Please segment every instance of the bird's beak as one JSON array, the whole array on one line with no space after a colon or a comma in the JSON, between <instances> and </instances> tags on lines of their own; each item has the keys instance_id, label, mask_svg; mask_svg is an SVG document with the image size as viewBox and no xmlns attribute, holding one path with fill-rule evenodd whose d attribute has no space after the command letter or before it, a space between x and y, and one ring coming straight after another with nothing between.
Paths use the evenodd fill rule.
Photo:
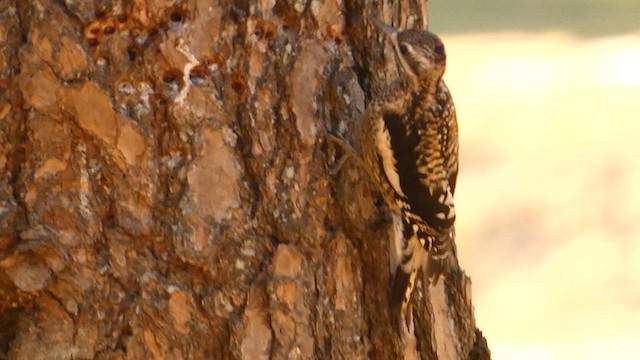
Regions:
<instances>
[{"instance_id":1,"label":"bird's beak","mask_svg":"<svg viewBox=\"0 0 640 360\"><path fill-rule=\"evenodd\" d=\"M371 14L369 17L374 23L374 24L386 33L389 38L395 41L399 30L389 25L388 25L381 20L375 16Z\"/></svg>"}]
</instances>

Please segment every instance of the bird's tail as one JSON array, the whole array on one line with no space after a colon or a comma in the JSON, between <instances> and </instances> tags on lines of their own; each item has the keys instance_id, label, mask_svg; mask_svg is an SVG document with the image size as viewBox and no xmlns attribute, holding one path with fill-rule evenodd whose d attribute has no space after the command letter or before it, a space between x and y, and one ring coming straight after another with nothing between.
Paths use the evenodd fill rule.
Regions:
<instances>
[{"instance_id":1,"label":"bird's tail","mask_svg":"<svg viewBox=\"0 0 640 360\"><path fill-rule=\"evenodd\" d=\"M423 264L425 252L417 237L414 234L405 242L400 263L397 266L394 277L394 281L391 293L390 302L390 307L393 324L396 330L400 330L399 326L407 327L409 304L416 282L418 273Z\"/></svg>"},{"instance_id":2,"label":"bird's tail","mask_svg":"<svg viewBox=\"0 0 640 360\"><path fill-rule=\"evenodd\" d=\"M397 332L401 334L402 327L407 327L410 325L406 323L408 319L409 302L415 285L418 269L408 272L403 269L402 266L398 266L395 274L393 286L391 294L390 305L392 325Z\"/></svg>"},{"instance_id":3,"label":"bird's tail","mask_svg":"<svg viewBox=\"0 0 640 360\"><path fill-rule=\"evenodd\" d=\"M447 234L442 234L436 237L432 248L427 254L418 236L414 234L410 234L401 251L401 259L395 270L394 279L390 300L390 307L393 325L397 330L401 330L400 326L407 328L411 325L406 322L411 321L408 315L410 311L410 302L413 291L417 281L417 277L425 262L426 255L426 272L427 278L430 283L437 283L440 277L450 265L455 254L455 246L453 240L455 236L455 230L451 229Z\"/></svg>"},{"instance_id":4,"label":"bird's tail","mask_svg":"<svg viewBox=\"0 0 640 360\"><path fill-rule=\"evenodd\" d=\"M455 228L452 227L447 233L437 237L433 247L429 253L427 260L426 271L427 278L429 279L430 283L434 284L438 282L439 278L451 267L456 256L455 237Z\"/></svg>"}]
</instances>

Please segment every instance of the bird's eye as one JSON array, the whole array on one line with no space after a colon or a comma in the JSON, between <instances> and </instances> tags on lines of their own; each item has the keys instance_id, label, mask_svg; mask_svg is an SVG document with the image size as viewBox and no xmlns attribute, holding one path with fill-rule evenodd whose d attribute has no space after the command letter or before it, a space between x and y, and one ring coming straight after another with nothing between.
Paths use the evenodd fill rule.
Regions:
<instances>
[{"instance_id":1,"label":"bird's eye","mask_svg":"<svg viewBox=\"0 0 640 360\"><path fill-rule=\"evenodd\" d=\"M402 55L406 55L409 54L410 50L410 45L409 45L405 43L401 43L399 46L400 51Z\"/></svg>"},{"instance_id":2,"label":"bird's eye","mask_svg":"<svg viewBox=\"0 0 640 360\"><path fill-rule=\"evenodd\" d=\"M445 55L445 51L444 46L442 42L437 42L435 45L434 50L436 54L440 56L444 56Z\"/></svg>"}]
</instances>

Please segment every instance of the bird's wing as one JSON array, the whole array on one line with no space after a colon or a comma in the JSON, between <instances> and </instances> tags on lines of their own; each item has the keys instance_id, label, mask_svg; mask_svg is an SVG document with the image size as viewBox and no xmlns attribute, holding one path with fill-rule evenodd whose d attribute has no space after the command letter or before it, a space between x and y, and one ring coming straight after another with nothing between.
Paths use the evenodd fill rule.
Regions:
<instances>
[{"instance_id":1,"label":"bird's wing","mask_svg":"<svg viewBox=\"0 0 640 360\"><path fill-rule=\"evenodd\" d=\"M454 218L450 216L453 204L452 194L447 178L442 178L443 172L442 168L443 162L438 155L428 150L428 140L438 141L436 133L434 139L427 139L429 134L420 133L414 125L416 119L412 119L410 115L402 115L395 112L385 112L383 116L383 132L382 140L378 141L377 148L379 157L384 173L394 189L397 201L405 216L411 221L411 225L424 226L436 230L447 230L453 223Z\"/></svg>"},{"instance_id":2,"label":"bird's wing","mask_svg":"<svg viewBox=\"0 0 640 360\"><path fill-rule=\"evenodd\" d=\"M449 178L448 180L452 194L455 194L458 170L458 149L459 145L458 140L458 131L456 111L451 95L445 83L441 82L437 96L437 100L442 111L441 116L446 127L446 130L443 141L444 146L443 151L445 155L445 167Z\"/></svg>"}]
</instances>

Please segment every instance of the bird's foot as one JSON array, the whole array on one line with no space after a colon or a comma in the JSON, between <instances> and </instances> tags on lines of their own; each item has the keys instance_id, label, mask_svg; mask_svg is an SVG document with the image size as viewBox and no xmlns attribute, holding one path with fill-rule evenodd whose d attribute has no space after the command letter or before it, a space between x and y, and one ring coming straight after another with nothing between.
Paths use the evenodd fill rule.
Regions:
<instances>
[{"instance_id":1,"label":"bird's foot","mask_svg":"<svg viewBox=\"0 0 640 360\"><path fill-rule=\"evenodd\" d=\"M360 166L365 166L361 158L358 154L356 150L342 137L338 135L326 134L325 138L327 142L336 145L342 150L342 154L330 167L329 172L332 176L336 176L342 169L345 163L349 160L353 160ZM333 153L332 154L334 159L336 156L336 150L334 146L332 149Z\"/></svg>"}]
</instances>

